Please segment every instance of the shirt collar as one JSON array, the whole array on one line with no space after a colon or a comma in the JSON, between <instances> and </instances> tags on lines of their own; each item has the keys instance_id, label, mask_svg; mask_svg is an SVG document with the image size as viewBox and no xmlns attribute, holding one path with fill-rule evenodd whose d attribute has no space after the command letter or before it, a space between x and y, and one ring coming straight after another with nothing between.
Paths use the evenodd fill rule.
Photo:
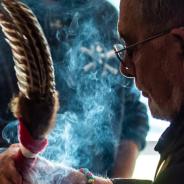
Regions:
<instances>
[{"instance_id":1,"label":"shirt collar","mask_svg":"<svg viewBox=\"0 0 184 184\"><path fill-rule=\"evenodd\" d=\"M176 120L171 122L170 126L166 129L159 139L157 144L156 145L154 149L160 153L163 157L168 155L168 154L172 152L182 144L183 144L184 140L184 120L178 119Z\"/></svg>"}]
</instances>

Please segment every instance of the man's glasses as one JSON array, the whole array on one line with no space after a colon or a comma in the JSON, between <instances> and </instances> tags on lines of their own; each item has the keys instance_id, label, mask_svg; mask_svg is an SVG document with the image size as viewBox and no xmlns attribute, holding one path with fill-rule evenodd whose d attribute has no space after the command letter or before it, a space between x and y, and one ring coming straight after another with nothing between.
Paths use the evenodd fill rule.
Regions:
<instances>
[{"instance_id":1,"label":"man's glasses","mask_svg":"<svg viewBox=\"0 0 184 184\"><path fill-rule=\"evenodd\" d=\"M167 30L163 32L159 33L149 37L144 40L137 42L128 46L126 46L126 44L124 40L123 39L123 43L121 44L116 44L113 46L115 53L117 57L120 60L121 64L124 60L127 52L127 50L132 49L135 47L137 47L137 46L145 43L160 37L170 32L170 28L169 30Z\"/></svg>"}]
</instances>

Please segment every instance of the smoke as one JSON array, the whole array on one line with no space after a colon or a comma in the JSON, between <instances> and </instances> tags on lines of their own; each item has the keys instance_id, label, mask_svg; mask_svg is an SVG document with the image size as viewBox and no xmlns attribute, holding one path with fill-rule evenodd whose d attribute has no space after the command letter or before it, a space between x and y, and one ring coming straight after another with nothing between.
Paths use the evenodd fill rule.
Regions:
<instances>
[{"instance_id":1,"label":"smoke","mask_svg":"<svg viewBox=\"0 0 184 184\"><path fill-rule=\"evenodd\" d=\"M37 161L36 168L35 166L32 170L31 168L28 173L24 173L26 177L25 180L29 182L27 183L42 184L68 184L68 183L72 184L77 183L76 177L74 177L76 171L74 171L74 169L67 167L64 165L51 162L43 158L39 158Z\"/></svg>"},{"instance_id":2,"label":"smoke","mask_svg":"<svg viewBox=\"0 0 184 184\"><path fill-rule=\"evenodd\" d=\"M14 121L12 122L7 125L6 126L3 130L2 133L2 138L9 144L13 143L17 143L18 141L17 131L16 128L18 124L18 122L16 121Z\"/></svg>"},{"instance_id":3,"label":"smoke","mask_svg":"<svg viewBox=\"0 0 184 184\"><path fill-rule=\"evenodd\" d=\"M49 146L43 154L44 157L54 161L78 168L81 167L87 167L97 173L102 173L107 171L113 162L116 148L118 144L121 127L121 107L120 102L122 97L121 90L123 86L124 79L119 76L118 66L119 64L114 55L112 49L113 42L117 41L116 28L116 15L111 11L116 11L107 3L102 2L100 4L95 1L82 8L68 11L62 14L58 7L49 11L49 20L56 23L60 16L63 24L61 29L57 28L52 34L55 33L55 37L52 36L51 42L55 43L56 47L51 47L55 63L55 70L57 82L57 88L60 92L61 108L57 118L56 126L49 138ZM109 8L109 16L105 15ZM64 36L58 37L59 33Z\"/></svg>"}]
</instances>

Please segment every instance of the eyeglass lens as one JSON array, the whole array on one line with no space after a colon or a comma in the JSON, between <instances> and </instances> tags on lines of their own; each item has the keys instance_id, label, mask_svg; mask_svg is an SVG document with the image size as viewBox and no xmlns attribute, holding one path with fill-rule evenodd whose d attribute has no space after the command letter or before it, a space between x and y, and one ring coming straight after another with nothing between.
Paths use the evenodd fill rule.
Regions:
<instances>
[{"instance_id":1,"label":"eyeglass lens","mask_svg":"<svg viewBox=\"0 0 184 184\"><path fill-rule=\"evenodd\" d=\"M126 46L121 44L118 44L114 45L114 48L118 57L121 61L121 63L124 59L125 57L126 49L125 51Z\"/></svg>"}]
</instances>

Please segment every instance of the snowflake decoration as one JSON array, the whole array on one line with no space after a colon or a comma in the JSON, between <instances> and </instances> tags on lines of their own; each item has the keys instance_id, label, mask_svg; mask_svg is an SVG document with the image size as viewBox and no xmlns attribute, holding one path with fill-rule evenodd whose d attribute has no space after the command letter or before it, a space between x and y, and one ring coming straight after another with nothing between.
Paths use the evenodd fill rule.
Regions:
<instances>
[{"instance_id":1,"label":"snowflake decoration","mask_svg":"<svg viewBox=\"0 0 184 184\"><path fill-rule=\"evenodd\" d=\"M114 74L112 75L117 75L119 71L118 69L108 63L111 60L116 58L115 54L113 50L106 51L105 46L98 42L95 42L94 44L90 46L90 48L85 47L81 47L80 50L82 53L88 56L92 59L90 62L85 65L84 65L83 69L85 72L89 72L90 70L94 70L98 67L100 66L102 69L102 74L100 75L104 76L108 74L109 73Z\"/></svg>"}]
</instances>

